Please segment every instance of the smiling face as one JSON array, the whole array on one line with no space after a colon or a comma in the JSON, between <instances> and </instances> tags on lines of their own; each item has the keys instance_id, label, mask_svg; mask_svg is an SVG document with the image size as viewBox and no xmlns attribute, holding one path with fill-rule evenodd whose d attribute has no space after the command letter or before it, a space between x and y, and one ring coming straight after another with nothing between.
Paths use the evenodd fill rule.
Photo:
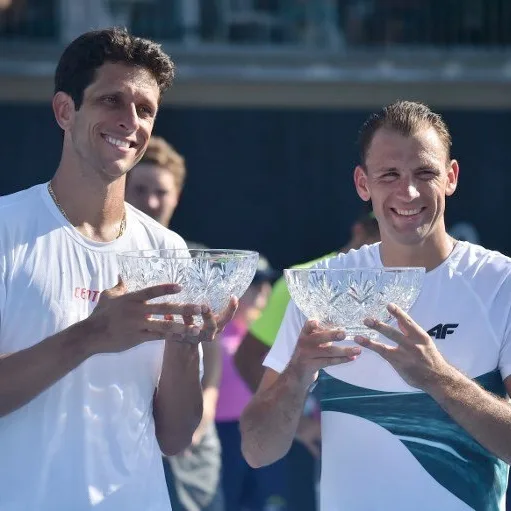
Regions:
<instances>
[{"instance_id":1,"label":"smiling face","mask_svg":"<svg viewBox=\"0 0 511 511\"><path fill-rule=\"evenodd\" d=\"M355 183L358 194L364 201L372 200L373 210L379 222L382 242L396 246L421 245L430 241L436 243L446 236L444 219L445 197L453 194L456 188L459 168L456 160L448 161L447 149L432 126L420 130L409 136L404 136L395 131L381 128L376 131L368 149L364 168L359 165L355 170Z\"/></svg>"},{"instance_id":2,"label":"smiling face","mask_svg":"<svg viewBox=\"0 0 511 511\"><path fill-rule=\"evenodd\" d=\"M84 90L83 104L75 111L73 100L66 93L58 92L54 99L54 108L57 120L65 132L64 143L64 158L78 166L82 172L93 173L109 184L122 176L140 160L146 149L153 127L160 95L159 89L156 81L149 71L143 68L108 62L104 64L97 70L94 82Z\"/></svg>"}]
</instances>

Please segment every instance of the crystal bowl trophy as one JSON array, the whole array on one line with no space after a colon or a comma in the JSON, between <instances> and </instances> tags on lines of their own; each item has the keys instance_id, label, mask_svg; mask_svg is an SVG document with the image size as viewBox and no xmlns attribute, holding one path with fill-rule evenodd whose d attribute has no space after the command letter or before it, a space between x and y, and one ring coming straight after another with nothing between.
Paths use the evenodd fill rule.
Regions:
<instances>
[{"instance_id":1,"label":"crystal bowl trophy","mask_svg":"<svg viewBox=\"0 0 511 511\"><path fill-rule=\"evenodd\" d=\"M156 302L187 303L209 306L215 314L220 312L227 306L231 296L241 297L254 278L259 257L258 252L238 250L208 249L163 249L159 250L143 250L119 253L117 257L120 275L129 292L160 284L178 283L182 286L181 291L175 294L168 295L152 300ZM194 322L197 326L202 324L202 316L195 316ZM183 322L182 317L177 315L173 319L178 322Z\"/></svg>"},{"instance_id":2,"label":"crystal bowl trophy","mask_svg":"<svg viewBox=\"0 0 511 511\"><path fill-rule=\"evenodd\" d=\"M419 294L426 269L419 267L402 267L396 268L315 269L285 269L284 274L290 294L297 306L307 319L316 319L323 328L342 328L346 333L346 339L352 340L357 334L374 338L378 333L366 327L363 322L365 318L373 318L386 323L390 321L391 316L387 309L388 303L394 303L406 312L410 309Z\"/></svg>"}]
</instances>

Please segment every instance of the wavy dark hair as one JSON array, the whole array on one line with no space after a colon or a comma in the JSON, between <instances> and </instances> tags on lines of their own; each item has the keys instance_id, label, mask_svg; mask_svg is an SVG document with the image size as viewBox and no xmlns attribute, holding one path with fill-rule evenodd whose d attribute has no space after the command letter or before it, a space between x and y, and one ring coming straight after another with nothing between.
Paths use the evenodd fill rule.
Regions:
<instances>
[{"instance_id":1,"label":"wavy dark hair","mask_svg":"<svg viewBox=\"0 0 511 511\"><path fill-rule=\"evenodd\" d=\"M115 27L102 30L92 31L83 34L70 43L64 51L58 63L55 74L54 93L61 91L69 95L74 101L76 111L81 107L85 90L94 80L97 69L107 62L120 63L147 69L157 82L160 93L160 102L164 93L170 86L174 77L175 67L169 56L162 50L161 45L149 40L130 35L125 29Z\"/></svg>"}]
</instances>

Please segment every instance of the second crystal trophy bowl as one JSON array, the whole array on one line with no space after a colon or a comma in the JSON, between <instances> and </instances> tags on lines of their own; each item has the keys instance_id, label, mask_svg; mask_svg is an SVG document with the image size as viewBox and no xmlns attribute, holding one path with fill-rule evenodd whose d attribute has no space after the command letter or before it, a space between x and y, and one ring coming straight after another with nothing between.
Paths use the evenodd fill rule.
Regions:
<instances>
[{"instance_id":1,"label":"second crystal trophy bowl","mask_svg":"<svg viewBox=\"0 0 511 511\"><path fill-rule=\"evenodd\" d=\"M241 250L217 249L163 249L159 250L145 250L117 253L119 272L129 292L160 284L178 283L183 287L179 293L164 296L154 300L159 302L186 303L209 306L214 313L219 313L227 306L231 296L241 297L252 281L256 271L259 256L257 252ZM202 321L200 316L195 316L195 324L201 325ZM182 323L182 318L176 315L174 320Z\"/></svg>"},{"instance_id":2,"label":"second crystal trophy bowl","mask_svg":"<svg viewBox=\"0 0 511 511\"><path fill-rule=\"evenodd\" d=\"M346 339L353 339L357 334L375 338L376 332L365 326L363 322L365 318L373 318L386 323L392 318L386 307L390 303L394 303L406 312L410 309L420 292L425 272L423 267L400 267L398 268L366 268L336 269L312 268L304 269L285 269L284 274L291 297L307 319L316 319L324 328L342 328L346 333Z\"/></svg>"}]
</instances>

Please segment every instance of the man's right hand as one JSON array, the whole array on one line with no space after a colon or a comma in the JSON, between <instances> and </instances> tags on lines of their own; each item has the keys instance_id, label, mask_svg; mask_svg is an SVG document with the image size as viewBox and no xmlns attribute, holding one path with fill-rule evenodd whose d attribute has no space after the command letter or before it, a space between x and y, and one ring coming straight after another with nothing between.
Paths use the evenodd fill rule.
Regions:
<instances>
[{"instance_id":1,"label":"man's right hand","mask_svg":"<svg viewBox=\"0 0 511 511\"><path fill-rule=\"evenodd\" d=\"M189 323L193 315L199 315L203 312L200 305L172 303L149 303L152 299L179 292L182 288L177 284L166 284L149 287L138 291L128 293L125 284L120 280L116 286L103 292L96 307L90 316L82 322L82 328L86 326L92 353L113 353L125 351L144 342L168 338L174 335L184 342L196 343L201 330L198 326ZM171 317L175 315L182 315L188 324L179 323L172 320L151 318L152 315Z\"/></svg>"},{"instance_id":2,"label":"man's right hand","mask_svg":"<svg viewBox=\"0 0 511 511\"><path fill-rule=\"evenodd\" d=\"M357 347L334 345L334 341L342 341L345 337L345 333L341 330L328 330L320 327L318 322L314 320L308 320L303 327L300 334L292 357L287 369L293 371L305 385L310 385L316 380L319 369L352 361L361 353L361 349Z\"/></svg>"}]
</instances>

